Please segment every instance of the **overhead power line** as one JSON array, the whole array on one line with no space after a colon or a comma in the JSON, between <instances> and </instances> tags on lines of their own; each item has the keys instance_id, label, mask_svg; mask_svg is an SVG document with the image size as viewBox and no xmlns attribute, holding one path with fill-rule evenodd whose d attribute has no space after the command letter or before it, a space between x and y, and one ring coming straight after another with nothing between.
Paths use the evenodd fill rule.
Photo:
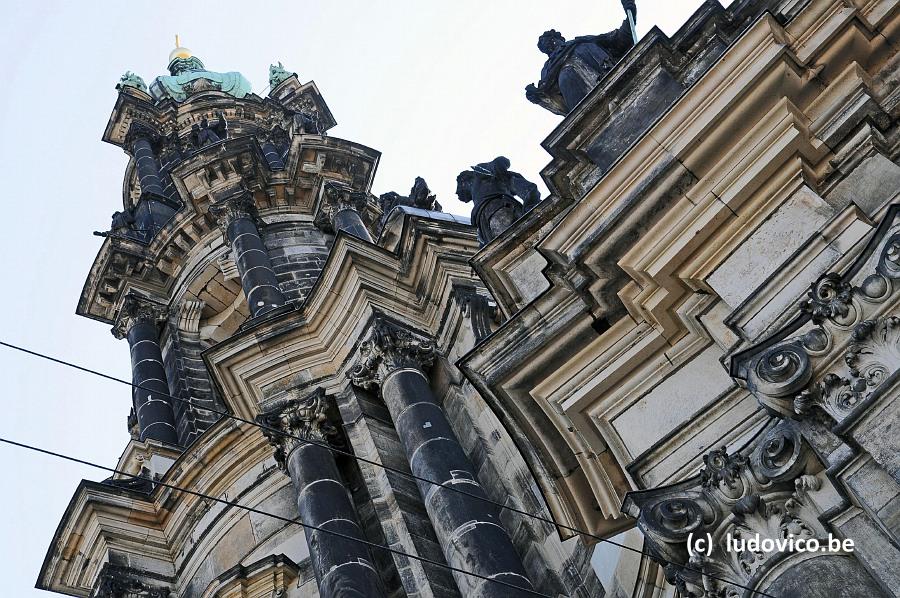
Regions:
<instances>
[{"instance_id":1,"label":"overhead power line","mask_svg":"<svg viewBox=\"0 0 900 598\"><path fill-rule=\"evenodd\" d=\"M55 357L0 340L0 346L5 347L128 386L134 389L149 390L173 400L208 411L217 415L267 431L302 443L315 445L335 453L391 472L404 477L465 495L469 497L526 517L549 524L561 529L655 559L654 555L644 551L556 521L550 518L498 502L486 497L473 494L460 488L419 476L332 446L326 442L294 435L288 432L238 416L229 412L195 404L190 399L186 399L141 386L120 378ZM702 574L711 579L747 590L753 593L770 598L776 598L769 594L711 574L687 565L680 565L684 569Z\"/></svg>"},{"instance_id":2,"label":"overhead power line","mask_svg":"<svg viewBox=\"0 0 900 598\"><path fill-rule=\"evenodd\" d=\"M546 598L553 598L552 596L473 572L455 567L426 558L408 553L383 545L305 523L301 520L286 517L228 500L160 481L153 481L153 484L189 494L201 498L285 522L366 545L370 547L387 551L397 555L413 559L458 573L501 585L534 595ZM133 479L144 479L137 475L57 452L0 437L0 442L13 446L120 475L127 476Z\"/></svg>"}]
</instances>

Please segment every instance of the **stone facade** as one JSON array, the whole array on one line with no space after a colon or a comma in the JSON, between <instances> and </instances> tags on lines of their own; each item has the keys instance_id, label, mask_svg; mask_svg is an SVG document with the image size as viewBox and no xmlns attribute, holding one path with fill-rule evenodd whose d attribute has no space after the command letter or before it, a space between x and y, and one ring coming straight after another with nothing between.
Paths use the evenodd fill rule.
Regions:
<instances>
[{"instance_id":1,"label":"stone facade","mask_svg":"<svg viewBox=\"0 0 900 598\"><path fill-rule=\"evenodd\" d=\"M273 65L269 96L255 96L238 73L211 73L184 48L177 48L152 97L135 74L125 78L103 138L130 153L122 202L85 283L77 313L108 324L130 345L134 374L132 437L112 479L79 485L47 554L37 587L73 596L212 597L455 596L687 597L900 595L900 463L897 456L900 245L899 2L749 0L727 7L705 2L671 39L655 28L632 46L627 19L616 32L566 41L553 30L541 37L550 59L528 99L563 116L543 145L553 158L541 174L551 193L546 198L502 156L459 174L457 193L473 205L473 220L445 214L421 177L407 196L371 193L379 152L326 134L335 122L315 84ZM750 539L854 542L829 551L733 549L728 541Z\"/></svg>"}]
</instances>

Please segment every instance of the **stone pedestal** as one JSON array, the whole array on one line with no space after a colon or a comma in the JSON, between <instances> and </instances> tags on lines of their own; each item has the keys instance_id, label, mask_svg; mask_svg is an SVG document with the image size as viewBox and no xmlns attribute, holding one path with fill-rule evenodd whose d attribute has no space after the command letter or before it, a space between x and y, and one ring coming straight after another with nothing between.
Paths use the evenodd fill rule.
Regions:
<instances>
[{"instance_id":1,"label":"stone pedestal","mask_svg":"<svg viewBox=\"0 0 900 598\"><path fill-rule=\"evenodd\" d=\"M462 491L458 493L427 482L418 482L427 512L448 563L455 567L530 590L532 586L509 536L502 526L495 506L479 498L487 497L474 472L474 468L462 448L431 388L423 368L430 364L433 357L433 345L428 341L380 318L374 325L371 337L361 345L361 363L349 374L354 384L369 389L380 388L380 393L390 413L414 475ZM462 595L482 597L506 597L529 596L534 594L460 573L454 573Z\"/></svg>"}]
</instances>

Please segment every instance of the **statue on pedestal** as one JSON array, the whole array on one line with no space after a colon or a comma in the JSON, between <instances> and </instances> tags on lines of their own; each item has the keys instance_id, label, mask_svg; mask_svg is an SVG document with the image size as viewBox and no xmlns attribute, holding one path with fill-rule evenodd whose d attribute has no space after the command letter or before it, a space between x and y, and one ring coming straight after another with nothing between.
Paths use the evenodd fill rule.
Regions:
<instances>
[{"instance_id":1,"label":"statue on pedestal","mask_svg":"<svg viewBox=\"0 0 900 598\"><path fill-rule=\"evenodd\" d=\"M478 231L478 237L483 246L498 236L527 211L534 207L541 199L537 186L526 179L521 174L509 171L510 161L501 155L490 162L477 164L470 170L461 172L457 178L457 197L464 202L473 202L471 221ZM515 198L521 198L522 204Z\"/></svg>"},{"instance_id":2,"label":"statue on pedestal","mask_svg":"<svg viewBox=\"0 0 900 598\"><path fill-rule=\"evenodd\" d=\"M630 20L626 18L618 29L604 34L583 36L567 41L560 33L552 29L545 32L539 37L538 48L549 56L542 69L541 78L537 85L529 84L526 88L526 98L556 114L566 115L594 88L599 81L634 44ZM636 18L636 8L634 0L622 0L623 8Z\"/></svg>"}]
</instances>

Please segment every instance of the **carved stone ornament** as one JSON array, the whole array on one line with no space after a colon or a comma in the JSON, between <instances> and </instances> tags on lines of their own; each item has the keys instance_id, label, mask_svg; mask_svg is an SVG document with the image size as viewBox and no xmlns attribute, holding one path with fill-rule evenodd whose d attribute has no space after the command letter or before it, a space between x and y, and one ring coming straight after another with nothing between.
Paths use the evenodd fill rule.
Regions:
<instances>
[{"instance_id":1,"label":"carved stone ornament","mask_svg":"<svg viewBox=\"0 0 900 598\"><path fill-rule=\"evenodd\" d=\"M349 186L335 182L329 182L325 184L323 194L314 221L315 225L326 232L334 233L335 229L333 220L336 213L342 210L349 209L355 210L360 216L365 224L369 224L369 212L368 208L369 196L366 192L355 191Z\"/></svg>"},{"instance_id":2,"label":"carved stone ornament","mask_svg":"<svg viewBox=\"0 0 900 598\"><path fill-rule=\"evenodd\" d=\"M131 327L140 322L156 324L166 320L168 311L165 305L153 300L131 292L125 297L111 333L118 339L125 339Z\"/></svg>"},{"instance_id":3,"label":"carved stone ornament","mask_svg":"<svg viewBox=\"0 0 900 598\"><path fill-rule=\"evenodd\" d=\"M247 189L242 188L236 190L222 198L209 205L209 213L216 218L217 224L222 231L223 235L227 234L227 229L231 222L240 218L247 218L256 221L257 212L252 195Z\"/></svg>"},{"instance_id":4,"label":"carved stone ornament","mask_svg":"<svg viewBox=\"0 0 900 598\"><path fill-rule=\"evenodd\" d=\"M712 451L704 457L705 466L699 476L675 485L631 493L626 498L624 510L636 518L656 558L664 563L666 578L686 597L722 597L735 598L744 594L743 586L752 587L784 556L784 552L765 553L748 549L741 539L756 538L778 540L815 538L824 541L828 534L818 521L819 513L807 496L807 491L818 489L821 482L812 473L820 467L792 423L784 421L760 433L745 451L730 456L722 449ZM689 533L694 538L710 538L711 546L703 553L688 550ZM741 543L736 551L734 543L728 545L729 538Z\"/></svg>"},{"instance_id":5,"label":"carved stone ornament","mask_svg":"<svg viewBox=\"0 0 900 598\"><path fill-rule=\"evenodd\" d=\"M413 185L408 196L402 196L398 193L392 191L379 196L379 202L382 212L381 224L383 225L391 211L398 206L408 206L431 211L442 211L442 207L436 200L436 196L432 194L425 180L421 177L416 177Z\"/></svg>"},{"instance_id":6,"label":"carved stone ornament","mask_svg":"<svg viewBox=\"0 0 900 598\"><path fill-rule=\"evenodd\" d=\"M122 76L116 86L117 90L121 91L128 87L134 88L148 94L148 89L146 84L142 78L136 74L130 71L126 71Z\"/></svg>"},{"instance_id":7,"label":"carved stone ornament","mask_svg":"<svg viewBox=\"0 0 900 598\"><path fill-rule=\"evenodd\" d=\"M381 317L377 317L374 321L368 338L359 345L358 364L346 374L353 384L368 390L374 390L379 387L386 374L392 371L403 368L425 369L432 364L435 353L435 344L429 339L411 331Z\"/></svg>"},{"instance_id":8,"label":"carved stone ornament","mask_svg":"<svg viewBox=\"0 0 900 598\"><path fill-rule=\"evenodd\" d=\"M263 433L275 450L275 459L281 469L286 470L287 458L294 449L303 444L302 438L320 442L332 442L338 438L338 431L328 420L326 413L326 399L324 389L320 388L303 398L292 398L277 404L269 410L257 416L256 420L262 427Z\"/></svg>"},{"instance_id":9,"label":"carved stone ornament","mask_svg":"<svg viewBox=\"0 0 900 598\"><path fill-rule=\"evenodd\" d=\"M794 321L758 344L734 356L731 367L732 375L745 383L764 407L782 417L810 417L817 414L839 424L855 413L900 367L900 320L894 296L900 274L900 206L894 205L862 254L845 274L827 273L812 285Z\"/></svg>"},{"instance_id":10,"label":"carved stone ornament","mask_svg":"<svg viewBox=\"0 0 900 598\"><path fill-rule=\"evenodd\" d=\"M101 573L100 582L97 590L92 598L171 598L172 594L168 588L154 586L113 568L108 567Z\"/></svg>"},{"instance_id":11,"label":"carved stone ornament","mask_svg":"<svg viewBox=\"0 0 900 598\"><path fill-rule=\"evenodd\" d=\"M274 89L283 82L296 74L285 69L280 60L277 65L269 65L269 82L270 88Z\"/></svg>"}]
</instances>

